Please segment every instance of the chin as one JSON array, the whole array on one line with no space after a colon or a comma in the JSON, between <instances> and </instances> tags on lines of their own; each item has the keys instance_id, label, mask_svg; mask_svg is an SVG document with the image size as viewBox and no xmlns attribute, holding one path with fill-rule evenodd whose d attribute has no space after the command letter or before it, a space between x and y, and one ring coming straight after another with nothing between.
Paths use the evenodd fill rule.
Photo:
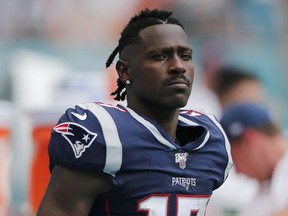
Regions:
<instances>
[{"instance_id":1,"label":"chin","mask_svg":"<svg viewBox=\"0 0 288 216\"><path fill-rule=\"evenodd\" d=\"M180 108L186 106L188 102L189 97L185 96L180 96L182 97L176 97L174 100L174 102L177 106L178 107Z\"/></svg>"},{"instance_id":2,"label":"chin","mask_svg":"<svg viewBox=\"0 0 288 216\"><path fill-rule=\"evenodd\" d=\"M188 101L189 100L174 100L173 102L172 100L173 108L180 108L185 107Z\"/></svg>"},{"instance_id":3,"label":"chin","mask_svg":"<svg viewBox=\"0 0 288 216\"><path fill-rule=\"evenodd\" d=\"M158 100L159 103L162 104L161 106L171 109L182 108L186 106L188 102L189 97L185 94L177 94L171 95L171 94L162 98L164 99L162 100Z\"/></svg>"}]
</instances>

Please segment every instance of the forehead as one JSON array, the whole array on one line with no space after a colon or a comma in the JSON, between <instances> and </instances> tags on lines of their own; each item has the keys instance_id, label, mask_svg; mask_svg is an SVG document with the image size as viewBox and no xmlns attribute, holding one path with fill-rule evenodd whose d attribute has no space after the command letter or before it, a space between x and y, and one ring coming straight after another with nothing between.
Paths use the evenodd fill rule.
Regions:
<instances>
[{"instance_id":1,"label":"forehead","mask_svg":"<svg viewBox=\"0 0 288 216\"><path fill-rule=\"evenodd\" d=\"M161 24L157 25L154 25L141 30L139 34L142 39L142 43L147 46L154 47L171 47L178 46L189 47L188 39L186 34L183 29L179 26L174 24Z\"/></svg>"},{"instance_id":2,"label":"forehead","mask_svg":"<svg viewBox=\"0 0 288 216\"><path fill-rule=\"evenodd\" d=\"M147 27L140 31L139 35L142 39L141 43L135 44L131 44L125 47L121 53L121 58L126 59L124 60L135 59L140 54L145 56L148 53L156 51L154 50L171 49L187 49L192 50L189 44L187 36L182 27L174 24L158 24L160 25L155 25ZM138 53L138 55L134 54Z\"/></svg>"}]
</instances>

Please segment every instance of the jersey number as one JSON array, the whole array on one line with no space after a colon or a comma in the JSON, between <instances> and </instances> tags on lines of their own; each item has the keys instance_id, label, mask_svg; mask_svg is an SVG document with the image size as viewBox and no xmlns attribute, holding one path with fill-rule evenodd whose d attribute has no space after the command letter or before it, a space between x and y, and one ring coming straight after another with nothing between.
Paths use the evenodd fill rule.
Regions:
<instances>
[{"instance_id":1,"label":"jersey number","mask_svg":"<svg viewBox=\"0 0 288 216\"><path fill-rule=\"evenodd\" d=\"M189 216L193 215L198 216L204 216L205 214L206 207L208 203L210 196L193 196L181 195L177 195L176 200L176 216ZM150 196L145 198L138 202L138 211L142 211L147 213L147 216L168 216L170 195L152 195Z\"/></svg>"}]
</instances>

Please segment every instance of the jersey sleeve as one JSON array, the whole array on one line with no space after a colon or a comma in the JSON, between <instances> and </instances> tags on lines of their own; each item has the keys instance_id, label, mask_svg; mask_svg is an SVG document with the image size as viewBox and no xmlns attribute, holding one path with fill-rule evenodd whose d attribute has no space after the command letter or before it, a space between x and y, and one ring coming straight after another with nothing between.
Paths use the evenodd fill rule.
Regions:
<instances>
[{"instance_id":1,"label":"jersey sleeve","mask_svg":"<svg viewBox=\"0 0 288 216\"><path fill-rule=\"evenodd\" d=\"M88 171L98 173L102 173L104 169L106 158L106 144L104 140L101 125L97 117L90 110L81 108L78 104L75 108L70 108L66 110L65 114L62 115L57 124L53 128L49 144L50 172L55 165L61 165L69 168Z\"/></svg>"}]
</instances>

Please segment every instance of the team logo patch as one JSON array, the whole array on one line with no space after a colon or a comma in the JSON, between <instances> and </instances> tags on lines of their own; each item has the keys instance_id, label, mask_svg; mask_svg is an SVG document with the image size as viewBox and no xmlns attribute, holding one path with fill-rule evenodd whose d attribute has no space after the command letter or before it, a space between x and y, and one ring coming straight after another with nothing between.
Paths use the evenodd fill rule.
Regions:
<instances>
[{"instance_id":1,"label":"team logo patch","mask_svg":"<svg viewBox=\"0 0 288 216\"><path fill-rule=\"evenodd\" d=\"M179 167L182 169L185 169L186 168L186 164L188 153L186 152L182 153L176 153L175 156L175 163L179 163Z\"/></svg>"},{"instance_id":2,"label":"team logo patch","mask_svg":"<svg viewBox=\"0 0 288 216\"><path fill-rule=\"evenodd\" d=\"M54 131L61 134L68 142L72 148L76 158L78 158L82 156L83 152L88 148L89 148L97 136L97 134L90 131L86 128L79 124L70 122L66 122L58 125L53 128Z\"/></svg>"}]
</instances>

